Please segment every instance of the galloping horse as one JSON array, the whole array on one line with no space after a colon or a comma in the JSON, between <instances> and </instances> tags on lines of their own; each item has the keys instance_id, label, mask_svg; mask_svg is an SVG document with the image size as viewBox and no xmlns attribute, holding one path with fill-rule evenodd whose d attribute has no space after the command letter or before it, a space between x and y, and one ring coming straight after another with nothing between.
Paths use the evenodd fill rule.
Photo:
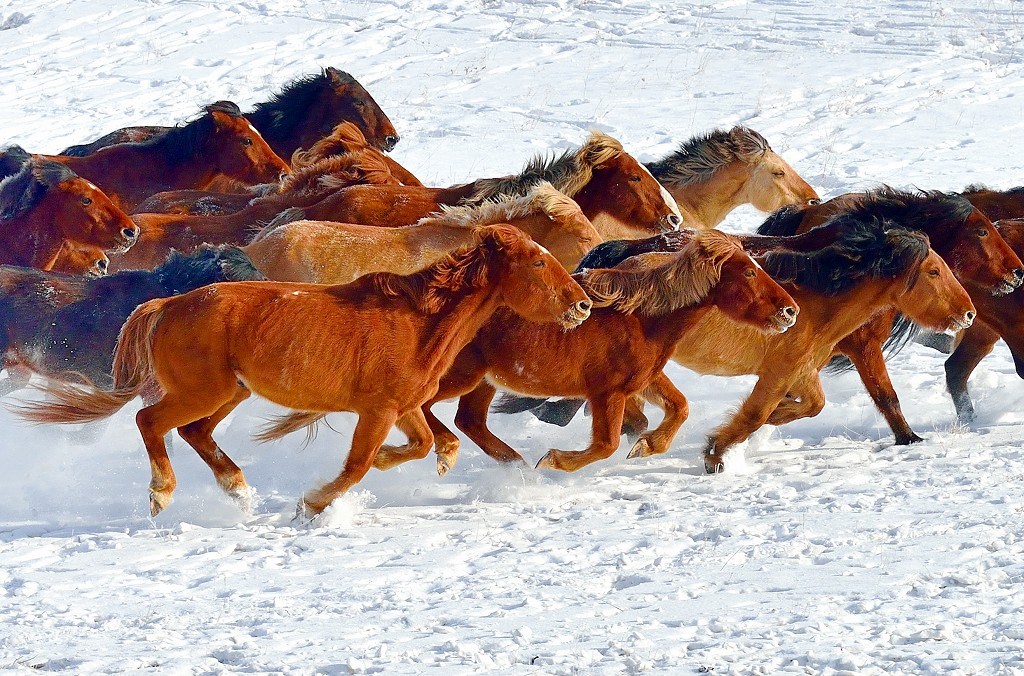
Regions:
<instances>
[{"instance_id":1,"label":"galloping horse","mask_svg":"<svg viewBox=\"0 0 1024 676\"><path fill-rule=\"evenodd\" d=\"M7 148L4 154L8 161L21 160L20 169L0 181L0 264L24 266L47 270L52 268L65 241L93 245L101 250L128 249L136 240L140 229L102 191L61 164L32 158L19 147Z\"/></svg>"},{"instance_id":2,"label":"galloping horse","mask_svg":"<svg viewBox=\"0 0 1024 676\"><path fill-rule=\"evenodd\" d=\"M152 268L165 258L171 250L190 251L204 243L221 244L241 244L248 241L264 225L280 213L292 207L313 204L342 185L354 180L396 181L379 158L371 154L358 153L348 156L335 157L302 170L286 179L287 192L272 194L252 200L249 206L235 213L222 215L136 214L131 217L143 230L135 247L124 255L111 257L111 269ZM325 168L329 165L337 170L330 174Z\"/></svg>"},{"instance_id":3,"label":"galloping horse","mask_svg":"<svg viewBox=\"0 0 1024 676\"><path fill-rule=\"evenodd\" d=\"M175 252L154 271L127 271L99 279L70 276L11 266L0 266L0 358L9 378L0 382L0 396L26 385L32 373L66 382L81 382L82 377L104 389L112 387L111 366L115 343L119 332L131 311L145 301L182 293L216 282L263 279L260 274L236 247L204 247L189 256Z\"/></svg>"},{"instance_id":4,"label":"galloping horse","mask_svg":"<svg viewBox=\"0 0 1024 676\"><path fill-rule=\"evenodd\" d=\"M319 74L306 76L292 81L268 101L258 104L245 116L260 132L266 141L278 156L288 159L299 147L308 147L329 133L339 123L348 120L356 124L372 145L385 151L391 151L400 138L392 124L367 91L348 73L329 67ZM169 127L150 126L124 128L111 133L89 144L66 148L61 154L82 157L111 145L149 141L169 131Z\"/></svg>"},{"instance_id":5,"label":"galloping horse","mask_svg":"<svg viewBox=\"0 0 1024 676\"><path fill-rule=\"evenodd\" d=\"M300 221L283 224L272 223L242 249L268 280L333 284L347 283L364 274L379 272L409 274L429 265L447 253L474 241L476 227L498 223L508 223L526 232L534 241L543 246L568 270L573 269L585 253L602 239L575 202L544 182L522 197L505 197L473 207L445 207L443 214L428 217L411 226L389 228L319 221Z\"/></svg>"},{"instance_id":6,"label":"galloping horse","mask_svg":"<svg viewBox=\"0 0 1024 676\"><path fill-rule=\"evenodd\" d=\"M252 125L243 117L235 104L224 100L205 107L205 113L185 126L173 128L149 141L114 145L83 157L60 155L39 157L64 163L77 173L99 185L121 209L130 210L149 196L164 190L207 187L216 176L223 175L250 184L276 181L289 170L288 165L275 154Z\"/></svg>"},{"instance_id":7,"label":"galloping horse","mask_svg":"<svg viewBox=\"0 0 1024 676\"><path fill-rule=\"evenodd\" d=\"M818 200L818 194L794 169L772 150L765 138L755 131L740 125L728 131L717 130L693 138L681 144L678 150L663 159L646 165L653 175L671 193L683 214L686 225L703 229L715 227L736 207L749 202L760 211L771 213L786 205L805 203Z\"/></svg>"},{"instance_id":8,"label":"galloping horse","mask_svg":"<svg viewBox=\"0 0 1024 676\"><path fill-rule=\"evenodd\" d=\"M320 141L309 151L300 150L293 154L291 164L292 173L280 183L254 186L242 192L221 192L193 190L165 191L147 198L134 209L133 213L172 213L198 215L213 215L233 213L245 208L253 199L274 193L285 194L302 189L311 181L320 181L338 188L359 183L421 185L404 167L368 144L362 134L354 124L346 122L337 127L334 134ZM387 166L387 172L364 172L350 176L346 173L370 154Z\"/></svg>"},{"instance_id":9,"label":"galloping horse","mask_svg":"<svg viewBox=\"0 0 1024 676\"><path fill-rule=\"evenodd\" d=\"M581 147L549 159L539 156L533 159L520 174L502 178L484 179L448 188L429 188L406 186L385 187L357 185L333 193L316 204L303 208L301 218L392 227L411 224L446 205L473 204L505 194L519 195L539 181L549 181L556 189L573 198L604 238L637 238L678 228L682 220L674 200L644 167L624 151L620 143L608 135L594 131Z\"/></svg>"},{"instance_id":10,"label":"galloping horse","mask_svg":"<svg viewBox=\"0 0 1024 676\"><path fill-rule=\"evenodd\" d=\"M985 215L956 193L902 191L883 186L873 191L840 196L822 204L788 208L775 214L758 229L759 234L784 235L807 232L836 214L853 213L889 219L903 227L927 234L934 250L947 261L957 279L966 286L980 314L989 306L983 297L1010 293L1024 281L1024 269L1020 260ZM890 425L898 446L922 440L906 421L885 365L885 352L894 353L902 346L913 327L909 322L898 320L896 310L891 310L876 317L839 342L837 349L851 359L872 399ZM839 362L832 370L843 368L846 362Z\"/></svg>"},{"instance_id":11,"label":"galloping horse","mask_svg":"<svg viewBox=\"0 0 1024 676\"><path fill-rule=\"evenodd\" d=\"M299 508L317 514L366 475L394 422L408 413L429 436L419 407L431 396L458 353L499 306L507 306L536 322L557 322L570 329L588 317L591 304L581 288L551 256L515 228L498 225L478 229L478 245L459 250L414 275L370 274L349 285L329 286L264 282L217 284L176 297L151 301L137 308L122 329L113 364L115 390L108 392L50 385L44 388L59 399L58 403L25 406L21 413L38 422L72 422L106 418L136 396L152 378L164 392L163 398L138 412L137 421L151 461L150 505L153 515L167 507L176 484L164 444L164 435L174 427L212 469L221 488L244 503L251 494L241 471L218 447L211 434L222 419L253 391L283 406L305 411L352 411L358 414L351 450L339 477L303 497Z\"/></svg>"}]
</instances>

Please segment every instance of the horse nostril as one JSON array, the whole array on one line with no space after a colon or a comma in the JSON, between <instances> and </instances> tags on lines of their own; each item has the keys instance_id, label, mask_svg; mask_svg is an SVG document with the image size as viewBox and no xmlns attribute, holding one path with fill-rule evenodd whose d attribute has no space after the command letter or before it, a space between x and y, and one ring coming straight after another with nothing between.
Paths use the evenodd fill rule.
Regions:
<instances>
[{"instance_id":1,"label":"horse nostril","mask_svg":"<svg viewBox=\"0 0 1024 676\"><path fill-rule=\"evenodd\" d=\"M136 238L138 233L138 230L134 228L125 228L120 232L125 239L132 240Z\"/></svg>"},{"instance_id":2,"label":"horse nostril","mask_svg":"<svg viewBox=\"0 0 1024 676\"><path fill-rule=\"evenodd\" d=\"M1024 280L1024 268L1018 268L1014 269L1012 273L1016 281L1019 283Z\"/></svg>"},{"instance_id":3,"label":"horse nostril","mask_svg":"<svg viewBox=\"0 0 1024 676\"><path fill-rule=\"evenodd\" d=\"M575 309L582 313L589 312L593 304L588 300L580 300L575 305Z\"/></svg>"},{"instance_id":4,"label":"horse nostril","mask_svg":"<svg viewBox=\"0 0 1024 676\"><path fill-rule=\"evenodd\" d=\"M682 218L675 214L669 214L667 217L667 221L674 229L678 229L682 224Z\"/></svg>"},{"instance_id":5,"label":"horse nostril","mask_svg":"<svg viewBox=\"0 0 1024 676\"><path fill-rule=\"evenodd\" d=\"M96 267L98 271L99 271L101 275L106 275L108 268L108 261L104 259L96 261Z\"/></svg>"},{"instance_id":6,"label":"horse nostril","mask_svg":"<svg viewBox=\"0 0 1024 676\"><path fill-rule=\"evenodd\" d=\"M969 311L964 314L965 318L968 323L972 323L976 315L976 313L972 311Z\"/></svg>"},{"instance_id":7,"label":"horse nostril","mask_svg":"<svg viewBox=\"0 0 1024 676\"><path fill-rule=\"evenodd\" d=\"M282 171L279 175L279 182L282 182L290 176L290 172L288 171Z\"/></svg>"},{"instance_id":8,"label":"horse nostril","mask_svg":"<svg viewBox=\"0 0 1024 676\"><path fill-rule=\"evenodd\" d=\"M385 150L390 151L396 146L400 139L399 135L387 135L384 140Z\"/></svg>"},{"instance_id":9,"label":"horse nostril","mask_svg":"<svg viewBox=\"0 0 1024 676\"><path fill-rule=\"evenodd\" d=\"M791 320L795 319L798 313L797 309L791 306L787 306L782 309L782 313L786 318Z\"/></svg>"},{"instance_id":10,"label":"horse nostril","mask_svg":"<svg viewBox=\"0 0 1024 676\"><path fill-rule=\"evenodd\" d=\"M813 206L821 204L821 200L818 198L813 198L809 200L808 199L807 204Z\"/></svg>"}]
</instances>

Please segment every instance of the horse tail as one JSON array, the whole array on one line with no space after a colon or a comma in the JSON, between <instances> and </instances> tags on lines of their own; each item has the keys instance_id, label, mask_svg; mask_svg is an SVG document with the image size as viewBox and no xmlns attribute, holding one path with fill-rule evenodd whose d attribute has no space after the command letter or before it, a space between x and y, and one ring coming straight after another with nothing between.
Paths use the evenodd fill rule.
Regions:
<instances>
[{"instance_id":1,"label":"horse tail","mask_svg":"<svg viewBox=\"0 0 1024 676\"><path fill-rule=\"evenodd\" d=\"M883 356L887 360L895 356L910 342L915 338L919 331L919 327L905 315L901 313L894 318L890 333L882 345ZM834 375L852 370L854 366L851 360L846 355L835 355L822 370L827 374Z\"/></svg>"},{"instance_id":2,"label":"horse tail","mask_svg":"<svg viewBox=\"0 0 1024 676\"><path fill-rule=\"evenodd\" d=\"M279 213L268 223L261 229L256 234L250 241L250 244L255 243L264 239L277 229L284 225L300 220L304 219L305 215L303 209L296 207L291 207Z\"/></svg>"},{"instance_id":3,"label":"horse tail","mask_svg":"<svg viewBox=\"0 0 1024 676\"><path fill-rule=\"evenodd\" d=\"M803 205L787 205L773 212L756 230L756 234L762 235L787 236L796 234L797 230L803 219Z\"/></svg>"},{"instance_id":4,"label":"horse tail","mask_svg":"<svg viewBox=\"0 0 1024 676\"><path fill-rule=\"evenodd\" d=\"M303 411L296 411L286 415L274 418L253 437L257 442L264 443L278 439L292 432L306 428L306 439L304 443L308 444L317 436L319 422L327 416L327 412Z\"/></svg>"},{"instance_id":5,"label":"horse tail","mask_svg":"<svg viewBox=\"0 0 1024 676\"><path fill-rule=\"evenodd\" d=\"M24 419L36 423L60 423L69 424L90 422L111 416L142 392L147 385L152 385L152 336L163 314L163 307L169 299L157 299L143 304L133 312L121 330L115 350L113 363L114 389L108 391L99 388L87 380L81 385L50 381L36 387L54 400L11 407L12 412Z\"/></svg>"},{"instance_id":6,"label":"horse tail","mask_svg":"<svg viewBox=\"0 0 1024 676\"><path fill-rule=\"evenodd\" d=\"M548 401L548 398L536 397L531 397L510 393L503 393L495 403L491 407L492 412L500 414L515 414L535 409L544 403Z\"/></svg>"}]
</instances>

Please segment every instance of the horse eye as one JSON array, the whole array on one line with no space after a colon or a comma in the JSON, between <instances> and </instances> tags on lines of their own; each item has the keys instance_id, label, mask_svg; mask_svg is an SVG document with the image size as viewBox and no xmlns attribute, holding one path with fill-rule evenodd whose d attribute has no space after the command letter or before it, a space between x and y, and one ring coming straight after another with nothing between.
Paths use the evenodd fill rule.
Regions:
<instances>
[{"instance_id":1,"label":"horse eye","mask_svg":"<svg viewBox=\"0 0 1024 676\"><path fill-rule=\"evenodd\" d=\"M354 107L359 108L363 108L365 104L361 101L357 101L359 100L353 102Z\"/></svg>"},{"instance_id":2,"label":"horse eye","mask_svg":"<svg viewBox=\"0 0 1024 676\"><path fill-rule=\"evenodd\" d=\"M242 142L244 146L251 146L253 145L253 141L251 138L245 137Z\"/></svg>"},{"instance_id":3,"label":"horse eye","mask_svg":"<svg viewBox=\"0 0 1024 676\"><path fill-rule=\"evenodd\" d=\"M89 205L93 203L93 201L91 198L82 196L84 197L81 198L81 203L84 205Z\"/></svg>"},{"instance_id":4,"label":"horse eye","mask_svg":"<svg viewBox=\"0 0 1024 676\"><path fill-rule=\"evenodd\" d=\"M776 177L780 177L780 178L785 176L785 172L783 171L776 171L772 174Z\"/></svg>"},{"instance_id":5,"label":"horse eye","mask_svg":"<svg viewBox=\"0 0 1024 676\"><path fill-rule=\"evenodd\" d=\"M983 228L978 228L980 229L976 230L976 234L980 237L987 237L988 233L987 229Z\"/></svg>"},{"instance_id":6,"label":"horse eye","mask_svg":"<svg viewBox=\"0 0 1024 676\"><path fill-rule=\"evenodd\" d=\"M756 272L753 268L749 268L744 271L744 276L748 278L752 278L756 276Z\"/></svg>"},{"instance_id":7,"label":"horse eye","mask_svg":"<svg viewBox=\"0 0 1024 676\"><path fill-rule=\"evenodd\" d=\"M632 175L629 180L632 182L640 182L642 178L638 175Z\"/></svg>"},{"instance_id":8,"label":"horse eye","mask_svg":"<svg viewBox=\"0 0 1024 676\"><path fill-rule=\"evenodd\" d=\"M933 277L937 277L940 274L938 269L934 268L928 271L928 275Z\"/></svg>"},{"instance_id":9,"label":"horse eye","mask_svg":"<svg viewBox=\"0 0 1024 676\"><path fill-rule=\"evenodd\" d=\"M535 267L545 267L546 263L543 259L541 259L533 263L534 268Z\"/></svg>"}]
</instances>

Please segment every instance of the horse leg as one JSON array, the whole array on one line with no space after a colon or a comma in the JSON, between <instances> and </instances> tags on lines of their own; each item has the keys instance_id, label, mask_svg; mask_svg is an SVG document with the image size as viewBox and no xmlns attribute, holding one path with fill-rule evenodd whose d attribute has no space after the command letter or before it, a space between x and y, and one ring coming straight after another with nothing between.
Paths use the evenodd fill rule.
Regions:
<instances>
[{"instance_id":1,"label":"horse leg","mask_svg":"<svg viewBox=\"0 0 1024 676\"><path fill-rule=\"evenodd\" d=\"M772 425L782 425L795 420L807 417L812 417L820 413L825 404L825 398L820 379L817 374L794 383L785 397L771 414L766 422Z\"/></svg>"},{"instance_id":2,"label":"horse leg","mask_svg":"<svg viewBox=\"0 0 1024 676\"><path fill-rule=\"evenodd\" d=\"M252 394L249 389L239 384L234 396L212 415L177 428L179 434L197 453L213 472L218 484L239 507L247 513L251 511L252 492L246 481L242 471L220 448L212 436L213 431L222 420L243 401Z\"/></svg>"},{"instance_id":3,"label":"horse leg","mask_svg":"<svg viewBox=\"0 0 1024 676\"><path fill-rule=\"evenodd\" d=\"M717 473L724 470L723 457L732 446L745 440L765 423L789 389L792 379L788 378L773 377L769 374L762 374L750 394L730 421L713 432L707 441L704 451L705 469L707 473Z\"/></svg>"},{"instance_id":4,"label":"horse leg","mask_svg":"<svg viewBox=\"0 0 1024 676\"><path fill-rule=\"evenodd\" d=\"M341 473L333 480L303 496L299 504L300 513L318 515L338 497L349 490L363 478L373 464L377 453L398 418L397 410L392 409L361 412L353 434L352 446Z\"/></svg>"},{"instance_id":5,"label":"horse leg","mask_svg":"<svg viewBox=\"0 0 1024 676\"><path fill-rule=\"evenodd\" d=\"M454 466L457 460L460 446L460 442L456 435L439 420L432 412L429 407L433 402L423 405L422 410L428 427L434 438L437 471L439 476L445 476Z\"/></svg>"},{"instance_id":6,"label":"horse leg","mask_svg":"<svg viewBox=\"0 0 1024 676\"><path fill-rule=\"evenodd\" d=\"M984 357L990 353L999 338L998 333L979 321L963 332L962 340L945 363L947 389L952 397L958 421L963 424L969 424L975 420L976 415L967 385L970 375Z\"/></svg>"},{"instance_id":7,"label":"horse leg","mask_svg":"<svg viewBox=\"0 0 1024 676\"><path fill-rule=\"evenodd\" d=\"M567 471L575 471L593 462L611 456L617 448L621 435L622 421L625 404L626 395L619 391L589 399L592 412L592 440L588 448L582 451L563 451L552 448L538 463L536 468L555 469Z\"/></svg>"},{"instance_id":8,"label":"horse leg","mask_svg":"<svg viewBox=\"0 0 1024 676\"><path fill-rule=\"evenodd\" d=\"M500 463L525 462L521 455L492 433L486 425L489 406L496 393L496 388L482 380L473 390L463 395L460 399L455 419L456 426L462 431L489 456Z\"/></svg>"},{"instance_id":9,"label":"horse leg","mask_svg":"<svg viewBox=\"0 0 1024 676\"><path fill-rule=\"evenodd\" d=\"M885 418L894 434L896 445L906 445L924 440L911 429L902 412L898 397L892 384L885 364L881 341L871 338L860 340L858 334L853 334L839 343L839 348L850 358L875 405Z\"/></svg>"},{"instance_id":10,"label":"horse leg","mask_svg":"<svg viewBox=\"0 0 1024 676\"><path fill-rule=\"evenodd\" d=\"M460 443L456 435L448 428L432 413L431 408L434 403L470 392L483 380L486 370L484 358L469 345L458 354L455 362L439 383L437 392L432 399L422 406L423 413L428 426L434 437L435 454L437 458L437 471L439 476L445 476L454 466L457 460Z\"/></svg>"},{"instance_id":11,"label":"horse leg","mask_svg":"<svg viewBox=\"0 0 1024 676\"><path fill-rule=\"evenodd\" d=\"M382 471L411 460L426 458L434 442L434 438L421 407L416 407L397 419L396 425L408 438L408 443L402 446L395 446L383 445L375 457L373 466L377 469Z\"/></svg>"},{"instance_id":12,"label":"horse leg","mask_svg":"<svg viewBox=\"0 0 1024 676\"><path fill-rule=\"evenodd\" d=\"M644 413L643 407L644 399L639 395L634 395L627 398L624 414L623 423L623 433L627 436L627 440L635 442L647 429L649 425L649 421Z\"/></svg>"},{"instance_id":13,"label":"horse leg","mask_svg":"<svg viewBox=\"0 0 1024 676\"><path fill-rule=\"evenodd\" d=\"M681 426L688 417L688 403L685 397L662 371L643 392L643 398L665 411L663 421L655 430L642 434L629 453L628 458L646 457L667 452L671 443ZM629 397L627 401L627 410L631 401L635 401L636 397Z\"/></svg>"}]
</instances>

